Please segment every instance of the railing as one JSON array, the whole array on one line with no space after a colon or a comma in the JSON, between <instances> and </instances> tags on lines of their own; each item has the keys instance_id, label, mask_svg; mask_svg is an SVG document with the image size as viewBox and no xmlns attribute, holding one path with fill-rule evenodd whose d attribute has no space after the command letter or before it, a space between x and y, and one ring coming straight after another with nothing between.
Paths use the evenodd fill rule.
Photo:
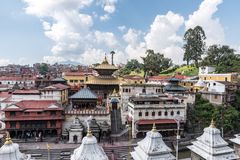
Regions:
<instances>
[{"instance_id":1,"label":"railing","mask_svg":"<svg viewBox=\"0 0 240 160\"><path fill-rule=\"evenodd\" d=\"M65 115L108 115L109 113L109 111L107 110L67 110L69 111L65 111Z\"/></svg>"}]
</instances>

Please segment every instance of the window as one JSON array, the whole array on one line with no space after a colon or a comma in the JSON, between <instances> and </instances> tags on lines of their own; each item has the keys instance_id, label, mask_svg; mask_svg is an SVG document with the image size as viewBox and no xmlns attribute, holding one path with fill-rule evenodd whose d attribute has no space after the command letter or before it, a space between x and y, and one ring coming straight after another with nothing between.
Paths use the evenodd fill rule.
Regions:
<instances>
[{"instance_id":1,"label":"window","mask_svg":"<svg viewBox=\"0 0 240 160\"><path fill-rule=\"evenodd\" d=\"M129 94L131 91L131 89L129 89Z\"/></svg>"},{"instance_id":2,"label":"window","mask_svg":"<svg viewBox=\"0 0 240 160\"><path fill-rule=\"evenodd\" d=\"M162 112L160 110L158 113L158 116L161 116L162 114Z\"/></svg>"},{"instance_id":3,"label":"window","mask_svg":"<svg viewBox=\"0 0 240 160\"><path fill-rule=\"evenodd\" d=\"M145 112L145 116L148 116L149 113L147 112Z\"/></svg>"},{"instance_id":4,"label":"window","mask_svg":"<svg viewBox=\"0 0 240 160\"><path fill-rule=\"evenodd\" d=\"M204 80L206 80L206 77L204 77Z\"/></svg>"},{"instance_id":5,"label":"window","mask_svg":"<svg viewBox=\"0 0 240 160\"><path fill-rule=\"evenodd\" d=\"M12 111L14 112L10 112L10 116L16 116L16 112Z\"/></svg>"},{"instance_id":6,"label":"window","mask_svg":"<svg viewBox=\"0 0 240 160\"><path fill-rule=\"evenodd\" d=\"M38 115L42 114L42 112L37 112Z\"/></svg>"},{"instance_id":7,"label":"window","mask_svg":"<svg viewBox=\"0 0 240 160\"><path fill-rule=\"evenodd\" d=\"M155 116L155 112L152 112L152 116Z\"/></svg>"},{"instance_id":8,"label":"window","mask_svg":"<svg viewBox=\"0 0 240 160\"><path fill-rule=\"evenodd\" d=\"M168 112L166 110L164 114L166 117L168 114Z\"/></svg>"},{"instance_id":9,"label":"window","mask_svg":"<svg viewBox=\"0 0 240 160\"><path fill-rule=\"evenodd\" d=\"M79 82L77 81L79 80L74 80L75 83Z\"/></svg>"},{"instance_id":10,"label":"window","mask_svg":"<svg viewBox=\"0 0 240 160\"><path fill-rule=\"evenodd\" d=\"M218 97L218 95L214 95L214 99L217 99Z\"/></svg>"},{"instance_id":11,"label":"window","mask_svg":"<svg viewBox=\"0 0 240 160\"><path fill-rule=\"evenodd\" d=\"M52 127L56 127L56 121L50 121L50 126Z\"/></svg>"},{"instance_id":12,"label":"window","mask_svg":"<svg viewBox=\"0 0 240 160\"><path fill-rule=\"evenodd\" d=\"M227 81L227 77L225 77L225 81Z\"/></svg>"},{"instance_id":13,"label":"window","mask_svg":"<svg viewBox=\"0 0 240 160\"><path fill-rule=\"evenodd\" d=\"M88 77L87 78L86 76L85 81L88 81Z\"/></svg>"},{"instance_id":14,"label":"window","mask_svg":"<svg viewBox=\"0 0 240 160\"><path fill-rule=\"evenodd\" d=\"M193 86L193 83L191 83L191 86Z\"/></svg>"},{"instance_id":15,"label":"window","mask_svg":"<svg viewBox=\"0 0 240 160\"><path fill-rule=\"evenodd\" d=\"M146 89L144 87L142 90L142 93L146 93Z\"/></svg>"},{"instance_id":16,"label":"window","mask_svg":"<svg viewBox=\"0 0 240 160\"><path fill-rule=\"evenodd\" d=\"M180 111L177 111L177 115L180 115Z\"/></svg>"},{"instance_id":17,"label":"window","mask_svg":"<svg viewBox=\"0 0 240 160\"><path fill-rule=\"evenodd\" d=\"M137 81L135 81L135 84L137 84Z\"/></svg>"},{"instance_id":18,"label":"window","mask_svg":"<svg viewBox=\"0 0 240 160\"><path fill-rule=\"evenodd\" d=\"M185 86L186 86L186 83L182 84Z\"/></svg>"},{"instance_id":19,"label":"window","mask_svg":"<svg viewBox=\"0 0 240 160\"><path fill-rule=\"evenodd\" d=\"M73 80L70 80L70 83L73 83Z\"/></svg>"},{"instance_id":20,"label":"window","mask_svg":"<svg viewBox=\"0 0 240 160\"><path fill-rule=\"evenodd\" d=\"M140 81L140 84L142 84L142 81Z\"/></svg>"},{"instance_id":21,"label":"window","mask_svg":"<svg viewBox=\"0 0 240 160\"><path fill-rule=\"evenodd\" d=\"M10 128L16 128L16 122L10 122Z\"/></svg>"},{"instance_id":22,"label":"window","mask_svg":"<svg viewBox=\"0 0 240 160\"><path fill-rule=\"evenodd\" d=\"M213 86L216 86L216 83L213 83Z\"/></svg>"},{"instance_id":23,"label":"window","mask_svg":"<svg viewBox=\"0 0 240 160\"><path fill-rule=\"evenodd\" d=\"M85 82L83 81L85 80L80 80L81 83Z\"/></svg>"},{"instance_id":24,"label":"window","mask_svg":"<svg viewBox=\"0 0 240 160\"><path fill-rule=\"evenodd\" d=\"M24 112L25 115L29 115L29 112Z\"/></svg>"},{"instance_id":25,"label":"window","mask_svg":"<svg viewBox=\"0 0 240 160\"><path fill-rule=\"evenodd\" d=\"M172 112L171 110L171 116L175 115L174 114L173 110Z\"/></svg>"},{"instance_id":26,"label":"window","mask_svg":"<svg viewBox=\"0 0 240 160\"><path fill-rule=\"evenodd\" d=\"M50 112L51 116L52 116L56 115L56 111L52 111Z\"/></svg>"},{"instance_id":27,"label":"window","mask_svg":"<svg viewBox=\"0 0 240 160\"><path fill-rule=\"evenodd\" d=\"M142 112L139 112L139 117L142 117Z\"/></svg>"}]
</instances>

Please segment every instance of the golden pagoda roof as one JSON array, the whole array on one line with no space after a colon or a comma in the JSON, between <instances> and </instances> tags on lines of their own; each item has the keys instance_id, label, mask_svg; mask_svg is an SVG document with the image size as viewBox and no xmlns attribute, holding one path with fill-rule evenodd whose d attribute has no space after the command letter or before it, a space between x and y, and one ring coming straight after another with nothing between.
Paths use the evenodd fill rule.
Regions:
<instances>
[{"instance_id":1,"label":"golden pagoda roof","mask_svg":"<svg viewBox=\"0 0 240 160\"><path fill-rule=\"evenodd\" d=\"M90 79L88 79L90 80L85 83L88 84L94 84L99 85L97 84L102 85L118 85L120 84L120 80L114 77L108 78L93 77Z\"/></svg>"},{"instance_id":2,"label":"golden pagoda roof","mask_svg":"<svg viewBox=\"0 0 240 160\"><path fill-rule=\"evenodd\" d=\"M114 70L118 70L118 67L114 66L116 65L109 64L108 60L107 59L105 54L105 57L102 63L95 67L93 68L96 69L105 69Z\"/></svg>"}]
</instances>

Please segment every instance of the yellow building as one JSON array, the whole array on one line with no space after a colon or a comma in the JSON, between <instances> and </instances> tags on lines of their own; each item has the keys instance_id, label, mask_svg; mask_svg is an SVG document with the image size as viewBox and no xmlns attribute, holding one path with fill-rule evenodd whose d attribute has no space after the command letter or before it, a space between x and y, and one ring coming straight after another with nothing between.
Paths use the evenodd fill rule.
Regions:
<instances>
[{"instance_id":1,"label":"yellow building","mask_svg":"<svg viewBox=\"0 0 240 160\"><path fill-rule=\"evenodd\" d=\"M219 81L224 81L233 82L237 82L237 80L238 74L236 73L228 73L224 74L201 74L199 75L199 79L203 80L204 81L208 80Z\"/></svg>"},{"instance_id":2,"label":"yellow building","mask_svg":"<svg viewBox=\"0 0 240 160\"><path fill-rule=\"evenodd\" d=\"M83 87L85 83L89 81L89 78L93 76L93 73L91 72L67 72L63 74L63 78L67 80L67 84L71 86L71 87L75 86L79 87Z\"/></svg>"},{"instance_id":3,"label":"yellow building","mask_svg":"<svg viewBox=\"0 0 240 160\"><path fill-rule=\"evenodd\" d=\"M144 84L145 82L145 81L144 77L136 75L126 75L128 76L124 76L121 80L121 83L124 84Z\"/></svg>"},{"instance_id":4,"label":"yellow building","mask_svg":"<svg viewBox=\"0 0 240 160\"><path fill-rule=\"evenodd\" d=\"M182 80L179 82L179 86L180 85L184 87L189 89L189 91L194 91L194 86L197 82L197 80Z\"/></svg>"}]
</instances>

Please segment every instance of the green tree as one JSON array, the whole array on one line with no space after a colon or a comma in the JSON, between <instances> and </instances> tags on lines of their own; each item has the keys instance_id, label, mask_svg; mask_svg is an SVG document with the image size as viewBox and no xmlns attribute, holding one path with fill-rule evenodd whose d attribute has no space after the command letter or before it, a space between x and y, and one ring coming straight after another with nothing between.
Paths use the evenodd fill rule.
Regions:
<instances>
[{"instance_id":1,"label":"green tree","mask_svg":"<svg viewBox=\"0 0 240 160\"><path fill-rule=\"evenodd\" d=\"M137 69L142 69L142 64L137 61L139 60L134 59L130 59L132 60L128 61L125 67L126 68L127 68L132 71L136 70Z\"/></svg>"},{"instance_id":2,"label":"green tree","mask_svg":"<svg viewBox=\"0 0 240 160\"><path fill-rule=\"evenodd\" d=\"M183 45L184 51L184 55L183 60L186 61L188 66L190 61L194 61L195 64L198 69L199 63L199 62L202 58L200 57L204 54L205 48L205 44L204 40L206 39L205 33L201 26L197 26L193 29L191 28L186 31L184 35L184 41L187 43Z\"/></svg>"},{"instance_id":3,"label":"green tree","mask_svg":"<svg viewBox=\"0 0 240 160\"><path fill-rule=\"evenodd\" d=\"M147 50L146 52L147 56L145 57L141 57L143 60L143 65L144 75L148 74L157 75L162 71L168 69L171 65L172 67L172 60L168 58L165 58L163 54L158 53L154 53L154 50Z\"/></svg>"},{"instance_id":4,"label":"green tree","mask_svg":"<svg viewBox=\"0 0 240 160\"><path fill-rule=\"evenodd\" d=\"M39 69L39 73L42 75L46 75L47 74L49 69L47 64L46 63L42 63L41 65L40 63Z\"/></svg>"}]
</instances>

